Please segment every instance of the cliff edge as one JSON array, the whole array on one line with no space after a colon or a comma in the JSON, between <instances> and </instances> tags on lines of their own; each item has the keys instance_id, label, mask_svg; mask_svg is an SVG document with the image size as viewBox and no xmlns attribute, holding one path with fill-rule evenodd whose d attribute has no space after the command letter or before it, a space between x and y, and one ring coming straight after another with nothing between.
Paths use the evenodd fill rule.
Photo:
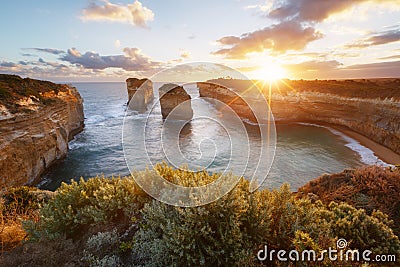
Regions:
<instances>
[{"instance_id":1,"label":"cliff edge","mask_svg":"<svg viewBox=\"0 0 400 267\"><path fill-rule=\"evenodd\" d=\"M84 128L83 100L77 90L72 86L27 78L23 79L19 76L0 74L0 184L1 188L26 184L36 181L45 170L56 161L66 156L69 141Z\"/></svg>"},{"instance_id":2,"label":"cliff edge","mask_svg":"<svg viewBox=\"0 0 400 267\"><path fill-rule=\"evenodd\" d=\"M333 80L317 81L283 81L278 84L273 84L271 95L271 109L276 122L307 122L319 124L329 124L343 126L352 130L388 148L400 155L400 79L372 79L370 80L347 80L339 81ZM253 116L246 104L237 101L232 104L232 98L226 95L230 88L239 93L244 92L251 96L251 90L260 90L267 99L269 95L268 85L255 86L251 80L218 79L209 81L207 86L202 83L197 83L201 96L215 98L230 105L240 116L251 120Z\"/></svg>"}]
</instances>

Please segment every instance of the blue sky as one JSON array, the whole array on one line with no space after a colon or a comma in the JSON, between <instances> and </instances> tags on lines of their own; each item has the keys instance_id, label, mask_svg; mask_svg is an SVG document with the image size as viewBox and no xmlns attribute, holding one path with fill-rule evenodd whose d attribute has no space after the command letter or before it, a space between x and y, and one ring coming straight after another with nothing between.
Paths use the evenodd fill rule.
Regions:
<instances>
[{"instance_id":1,"label":"blue sky","mask_svg":"<svg viewBox=\"0 0 400 267\"><path fill-rule=\"evenodd\" d=\"M144 77L177 64L200 61L220 63L237 69L251 78L262 78L275 76L304 79L390 77L399 76L400 62L400 1L360 0L315 1L311 0L280 0L262 1L252 0L190 1L186 0L138 1L16 1L3 2L0 12L2 42L0 42L0 72L56 81L122 81L128 77Z\"/></svg>"}]
</instances>

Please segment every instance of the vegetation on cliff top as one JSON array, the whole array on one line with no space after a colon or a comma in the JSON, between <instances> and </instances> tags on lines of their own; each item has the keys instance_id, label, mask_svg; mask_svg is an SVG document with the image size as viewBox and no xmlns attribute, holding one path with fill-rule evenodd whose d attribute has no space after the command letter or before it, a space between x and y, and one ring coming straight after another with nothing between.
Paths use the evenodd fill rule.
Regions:
<instances>
[{"instance_id":1,"label":"vegetation on cliff top","mask_svg":"<svg viewBox=\"0 0 400 267\"><path fill-rule=\"evenodd\" d=\"M332 201L339 202L346 202L357 208L365 209L369 215L375 210L379 210L388 215L390 219L394 221L393 229L398 236L400 236L400 165L394 168L384 168L377 166L370 166L354 170L347 170L341 173L334 174L330 175L326 174L321 176L298 189L299 196L315 195L323 202L327 204Z\"/></svg>"},{"instance_id":2,"label":"vegetation on cliff top","mask_svg":"<svg viewBox=\"0 0 400 267\"><path fill-rule=\"evenodd\" d=\"M28 235L28 241L11 252L3 254L2 263L11 266L27 264L45 266L179 266L256 266L264 264L287 266L294 263L288 262L257 262L257 252L267 244L269 250L295 249L300 252L312 248L318 253L329 247L335 248L337 239L342 237L348 241L348 248L362 250L369 249L375 254L395 254L399 260L400 243L398 238L391 229L392 222L380 211L368 212L345 203L332 202L328 204L305 197L295 196L285 184L278 190L264 190L253 193L248 192L249 181L242 179L232 191L217 201L200 207L184 208L166 205L149 197L139 188L131 177L107 179L98 177L62 185L50 200L42 200L37 207L33 202L19 201L29 196L21 192L24 197L12 202L2 202L13 208L18 203L24 207L32 207L36 215L24 223L24 228ZM173 182L183 184L187 179L197 184L206 184L215 180L219 174L210 175L206 172L194 173L183 170L175 170L166 165L157 165L157 171ZM308 266L331 266L344 263L327 261L321 262L307 262ZM376 173L361 169L359 174L372 175ZM399 178L400 172L393 169L394 174ZM3 205L3 214L10 209ZM27 209L18 207L19 212ZM379 176L384 185L384 177Z\"/></svg>"},{"instance_id":3,"label":"vegetation on cliff top","mask_svg":"<svg viewBox=\"0 0 400 267\"><path fill-rule=\"evenodd\" d=\"M18 112L19 104L18 106L17 102L28 97L33 101L39 104L46 104L50 103L56 99L53 98L49 95L56 95L57 93L62 91L65 92L68 90L66 85L62 85L53 83L48 81L44 81L27 78L22 78L16 75L0 74L0 104L4 105L8 110L12 113Z\"/></svg>"}]
</instances>

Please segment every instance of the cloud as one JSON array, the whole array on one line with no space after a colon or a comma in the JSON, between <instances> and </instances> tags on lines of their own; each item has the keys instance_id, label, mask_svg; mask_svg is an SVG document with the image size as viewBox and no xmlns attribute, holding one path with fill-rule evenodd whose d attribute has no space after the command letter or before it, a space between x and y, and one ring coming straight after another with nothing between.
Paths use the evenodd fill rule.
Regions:
<instances>
[{"instance_id":1,"label":"cloud","mask_svg":"<svg viewBox=\"0 0 400 267\"><path fill-rule=\"evenodd\" d=\"M81 19L84 21L110 21L115 22L128 23L135 26L142 27L147 27L147 22L154 20L154 13L149 9L143 6L139 1L135 1L133 4L121 5L113 4L108 1L105 1L104 5L99 5L96 3L90 3L87 8L83 9Z\"/></svg>"},{"instance_id":2,"label":"cloud","mask_svg":"<svg viewBox=\"0 0 400 267\"><path fill-rule=\"evenodd\" d=\"M180 58L181 57L183 59L189 59L191 57L191 53L190 52L185 50L181 50Z\"/></svg>"},{"instance_id":3,"label":"cloud","mask_svg":"<svg viewBox=\"0 0 400 267\"><path fill-rule=\"evenodd\" d=\"M242 66L244 67L240 67L234 68L240 72L250 72L260 69L260 66Z\"/></svg>"},{"instance_id":4,"label":"cloud","mask_svg":"<svg viewBox=\"0 0 400 267\"><path fill-rule=\"evenodd\" d=\"M67 53L59 59L75 65L82 66L83 68L97 70L103 70L107 68L119 68L128 71L145 71L153 69L160 66L160 63L153 61L148 57L142 54L138 48L129 48L127 47L123 49L124 55L117 55L103 56L98 53L94 52L86 52L83 54L74 48L68 49Z\"/></svg>"},{"instance_id":5,"label":"cloud","mask_svg":"<svg viewBox=\"0 0 400 267\"><path fill-rule=\"evenodd\" d=\"M259 30L245 33L239 36L225 36L216 41L223 47L211 53L215 55L221 55L233 59L243 59L249 54L253 52L260 52L269 51L273 53L284 53L287 51L301 51L310 43L323 37L323 34L315 29L315 26L332 16L343 12L355 6L363 3L376 4L387 6L400 5L400 1L368 0L277 0L273 1L266 1L266 5L256 5L248 6L247 9L259 9L263 17L277 21L277 23ZM373 43L386 42L392 40L388 35L386 40L382 40L384 36L380 36L368 41ZM391 37L395 40L397 35Z\"/></svg>"},{"instance_id":6,"label":"cloud","mask_svg":"<svg viewBox=\"0 0 400 267\"><path fill-rule=\"evenodd\" d=\"M388 31L377 32L373 33L366 37L353 43L349 44L344 47L349 48L364 48L372 46L381 45L395 42L400 41L400 28L396 28L398 29L386 30Z\"/></svg>"},{"instance_id":7,"label":"cloud","mask_svg":"<svg viewBox=\"0 0 400 267\"><path fill-rule=\"evenodd\" d=\"M21 50L30 50L39 52L43 52L52 54L57 55L65 53L65 51L63 50L48 48L24 48Z\"/></svg>"},{"instance_id":8,"label":"cloud","mask_svg":"<svg viewBox=\"0 0 400 267\"><path fill-rule=\"evenodd\" d=\"M376 70L382 72L383 72L388 69L392 69L394 68L396 69L396 73L395 76L399 76L400 75L398 71L400 68L400 61L391 61L387 62L374 63L364 64L358 64L349 66L344 69L351 70Z\"/></svg>"},{"instance_id":9,"label":"cloud","mask_svg":"<svg viewBox=\"0 0 400 267\"><path fill-rule=\"evenodd\" d=\"M116 48L118 48L122 45L121 44L120 40L117 39L114 44Z\"/></svg>"},{"instance_id":10,"label":"cloud","mask_svg":"<svg viewBox=\"0 0 400 267\"><path fill-rule=\"evenodd\" d=\"M332 1L316 0L289 0L277 1L269 2L269 5L258 6L265 16L273 19L284 20L294 20L302 22L321 22L332 16L343 12L354 6L359 5L364 3L373 4L390 7L399 6L400 2L397 0L336 0Z\"/></svg>"},{"instance_id":11,"label":"cloud","mask_svg":"<svg viewBox=\"0 0 400 267\"><path fill-rule=\"evenodd\" d=\"M335 60L330 60L326 61L308 61L295 64L289 64L283 66L291 76L304 79L326 79L349 78L368 78L399 77L400 61L392 61L376 63L360 64L345 66L341 63Z\"/></svg>"},{"instance_id":12,"label":"cloud","mask_svg":"<svg viewBox=\"0 0 400 267\"><path fill-rule=\"evenodd\" d=\"M276 53L283 53L289 50L303 50L309 42L322 38L323 35L312 27L305 27L295 21L284 21L284 22L267 27L263 29L248 33L246 33L239 37L233 36L226 36L216 41L221 45L230 47L224 48L211 53L215 55L223 55L228 58L235 59L241 59L245 58L247 54L254 52L262 52L266 50Z\"/></svg>"},{"instance_id":13,"label":"cloud","mask_svg":"<svg viewBox=\"0 0 400 267\"><path fill-rule=\"evenodd\" d=\"M37 61L33 62L20 62L16 63L10 62L0 62L0 72L2 73L19 75L23 77L31 77L41 79L49 79L53 80L58 78L62 81L65 81L66 77L74 79L84 77L88 78L96 75L96 78L104 74L97 71L99 70L88 70L83 68L77 67L71 67L55 62L45 62L43 59L42 62Z\"/></svg>"},{"instance_id":14,"label":"cloud","mask_svg":"<svg viewBox=\"0 0 400 267\"><path fill-rule=\"evenodd\" d=\"M38 56L30 53L22 53L21 55L25 57L36 57Z\"/></svg>"},{"instance_id":15,"label":"cloud","mask_svg":"<svg viewBox=\"0 0 400 267\"><path fill-rule=\"evenodd\" d=\"M228 58L235 59L241 59L245 58L247 54L254 52L261 52L268 50L274 53L283 53L289 51L299 51L305 49L308 43L322 38L323 34L314 28L314 24L327 18L332 14L338 13L355 4L361 2L353 0L319 1L309 0L288 0L284 1L276 1L267 5L259 6L267 18L278 20L278 23L256 31L245 33L240 36L225 36L216 41L223 46L228 46L211 53L215 55L222 55Z\"/></svg>"},{"instance_id":16,"label":"cloud","mask_svg":"<svg viewBox=\"0 0 400 267\"><path fill-rule=\"evenodd\" d=\"M3 61L1 62L0 63L0 67L3 67L12 68L17 66L17 64L13 62L9 62Z\"/></svg>"},{"instance_id":17,"label":"cloud","mask_svg":"<svg viewBox=\"0 0 400 267\"><path fill-rule=\"evenodd\" d=\"M268 17L281 20L287 20L287 19L300 21L303 22L320 22L324 20L330 16L334 14L339 13L356 4L371 1L369 0L344 0L326 1L304 0L288 0L286 1L279 1L272 9L267 15Z\"/></svg>"},{"instance_id":18,"label":"cloud","mask_svg":"<svg viewBox=\"0 0 400 267\"><path fill-rule=\"evenodd\" d=\"M395 55L391 56L389 56L378 58L381 59L400 59L400 55Z\"/></svg>"},{"instance_id":19,"label":"cloud","mask_svg":"<svg viewBox=\"0 0 400 267\"><path fill-rule=\"evenodd\" d=\"M307 61L296 64L292 64L284 65L283 66L287 71L297 75L301 76L307 73L313 72L314 73L318 73L331 71L336 69L343 64L335 60L322 61L312 60L311 61Z\"/></svg>"}]
</instances>

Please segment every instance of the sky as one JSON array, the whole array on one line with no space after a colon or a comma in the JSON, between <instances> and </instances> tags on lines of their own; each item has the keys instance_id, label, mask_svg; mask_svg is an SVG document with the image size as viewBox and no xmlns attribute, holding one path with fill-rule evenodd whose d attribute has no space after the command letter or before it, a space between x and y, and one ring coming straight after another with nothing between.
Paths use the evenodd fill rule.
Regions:
<instances>
[{"instance_id":1,"label":"sky","mask_svg":"<svg viewBox=\"0 0 400 267\"><path fill-rule=\"evenodd\" d=\"M224 71L198 67L204 62L222 64L252 79L339 79L364 78L400 77L400 0L220 0L216 1L174 0L151 1L147 0L134 1L114 0L91 1L83 0L66 1L50 0L2 1L0 12L1 29L0 56L0 73L5 73L58 82L99 81L123 81L129 77L149 77L163 70L176 67L175 80L185 81L228 76Z\"/></svg>"}]
</instances>

